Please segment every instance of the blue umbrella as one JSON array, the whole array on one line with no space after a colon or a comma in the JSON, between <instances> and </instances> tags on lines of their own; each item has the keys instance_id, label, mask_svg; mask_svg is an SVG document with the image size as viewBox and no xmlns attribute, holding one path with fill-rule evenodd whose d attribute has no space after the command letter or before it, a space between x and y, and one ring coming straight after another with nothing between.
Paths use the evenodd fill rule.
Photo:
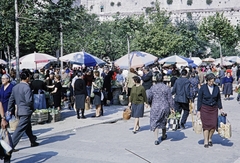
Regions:
<instances>
[{"instance_id":1,"label":"blue umbrella","mask_svg":"<svg viewBox=\"0 0 240 163\"><path fill-rule=\"evenodd\" d=\"M64 56L59 58L61 61L66 62L70 62L72 64L84 65L83 64L86 66L95 66L96 64L101 65L99 64L104 64L106 63L102 60L93 55L90 54L83 51L84 52L78 52L72 53L65 55Z\"/></svg>"},{"instance_id":2,"label":"blue umbrella","mask_svg":"<svg viewBox=\"0 0 240 163\"><path fill-rule=\"evenodd\" d=\"M198 67L199 66L194 63L189 63L188 66L190 66L194 68Z\"/></svg>"},{"instance_id":3,"label":"blue umbrella","mask_svg":"<svg viewBox=\"0 0 240 163\"><path fill-rule=\"evenodd\" d=\"M185 60L189 63L194 63L194 61L188 58L182 56L178 56Z\"/></svg>"}]
</instances>

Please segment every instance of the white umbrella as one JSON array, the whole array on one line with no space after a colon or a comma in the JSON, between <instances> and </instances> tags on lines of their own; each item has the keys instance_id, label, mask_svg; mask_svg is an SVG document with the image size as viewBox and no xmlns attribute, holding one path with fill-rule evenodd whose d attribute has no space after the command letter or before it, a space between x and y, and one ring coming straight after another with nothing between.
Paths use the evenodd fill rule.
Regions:
<instances>
[{"instance_id":1,"label":"white umbrella","mask_svg":"<svg viewBox=\"0 0 240 163\"><path fill-rule=\"evenodd\" d=\"M240 57L238 56L229 56L224 58L226 59L224 60L236 63L238 63L239 65L240 61Z\"/></svg>"},{"instance_id":2,"label":"white umbrella","mask_svg":"<svg viewBox=\"0 0 240 163\"><path fill-rule=\"evenodd\" d=\"M187 66L191 63L193 63L193 60L183 57L176 55L172 55L174 56L170 56L166 58L164 58L158 61L160 64L176 64L177 67L183 66Z\"/></svg>"},{"instance_id":3,"label":"white umbrella","mask_svg":"<svg viewBox=\"0 0 240 163\"><path fill-rule=\"evenodd\" d=\"M206 58L201 60L204 62L214 62L216 60L214 58L210 57Z\"/></svg>"},{"instance_id":4,"label":"white umbrella","mask_svg":"<svg viewBox=\"0 0 240 163\"><path fill-rule=\"evenodd\" d=\"M19 62L20 66L19 64L20 69L26 68L27 69L39 69L43 67L51 61L57 61L57 58L47 54L41 53L37 53L35 52L24 56L20 58L19 57ZM14 60L11 62L15 67L16 63L16 60Z\"/></svg>"},{"instance_id":5,"label":"white umbrella","mask_svg":"<svg viewBox=\"0 0 240 163\"><path fill-rule=\"evenodd\" d=\"M223 58L223 66L229 66L233 64L233 63L230 62L225 60L225 58ZM217 58L214 62L211 63L215 65L216 65L220 64L221 66L221 58Z\"/></svg>"},{"instance_id":6,"label":"white umbrella","mask_svg":"<svg viewBox=\"0 0 240 163\"><path fill-rule=\"evenodd\" d=\"M203 60L198 57L193 57L189 58L189 59L193 60L195 64L199 66L200 64L201 66L202 61Z\"/></svg>"},{"instance_id":7,"label":"white umbrella","mask_svg":"<svg viewBox=\"0 0 240 163\"><path fill-rule=\"evenodd\" d=\"M7 64L7 62L1 59L0 60L0 64Z\"/></svg>"},{"instance_id":8,"label":"white umbrella","mask_svg":"<svg viewBox=\"0 0 240 163\"><path fill-rule=\"evenodd\" d=\"M128 69L129 67L129 61L130 63L130 67L135 68L140 67L147 66L154 63L157 59L157 57L151 54L145 52L139 51L135 51L128 54L127 54L116 60L114 63L115 66L119 66L122 69ZM130 58L130 62L129 60Z\"/></svg>"}]
</instances>

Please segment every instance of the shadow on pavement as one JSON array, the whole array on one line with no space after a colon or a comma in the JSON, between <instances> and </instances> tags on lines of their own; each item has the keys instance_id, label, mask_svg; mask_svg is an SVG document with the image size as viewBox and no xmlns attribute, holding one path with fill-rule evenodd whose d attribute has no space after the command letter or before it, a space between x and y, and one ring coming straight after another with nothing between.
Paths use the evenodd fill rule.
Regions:
<instances>
[{"instance_id":1,"label":"shadow on pavement","mask_svg":"<svg viewBox=\"0 0 240 163\"><path fill-rule=\"evenodd\" d=\"M223 138L218 135L219 134L214 134L212 138L213 145L214 144L220 144L220 145L229 147L233 146L234 143L232 142L228 139ZM203 140L199 140L198 143L200 144L204 144L204 140L202 139Z\"/></svg>"},{"instance_id":2,"label":"shadow on pavement","mask_svg":"<svg viewBox=\"0 0 240 163\"><path fill-rule=\"evenodd\" d=\"M41 146L47 144L54 143L59 141L63 141L69 139L70 137L71 136L76 134L73 133L71 134L63 135L53 136L40 139L42 140L40 143Z\"/></svg>"},{"instance_id":3,"label":"shadow on pavement","mask_svg":"<svg viewBox=\"0 0 240 163\"><path fill-rule=\"evenodd\" d=\"M45 133L49 132L49 131L53 130L53 127L48 128L42 129L33 130L33 134L37 136L37 137L42 134ZM25 133L21 139L28 139L28 137Z\"/></svg>"},{"instance_id":4,"label":"shadow on pavement","mask_svg":"<svg viewBox=\"0 0 240 163\"><path fill-rule=\"evenodd\" d=\"M181 130L178 130L174 131L167 131L167 135L169 136L166 138L171 140L169 141L179 141L184 139L187 138L184 133L185 132L181 132Z\"/></svg>"},{"instance_id":5,"label":"shadow on pavement","mask_svg":"<svg viewBox=\"0 0 240 163\"><path fill-rule=\"evenodd\" d=\"M26 156L15 158L17 159L10 160L13 161L20 163L41 163L45 162L52 157L57 155L59 153L51 151L47 151L47 152L38 153Z\"/></svg>"}]
</instances>

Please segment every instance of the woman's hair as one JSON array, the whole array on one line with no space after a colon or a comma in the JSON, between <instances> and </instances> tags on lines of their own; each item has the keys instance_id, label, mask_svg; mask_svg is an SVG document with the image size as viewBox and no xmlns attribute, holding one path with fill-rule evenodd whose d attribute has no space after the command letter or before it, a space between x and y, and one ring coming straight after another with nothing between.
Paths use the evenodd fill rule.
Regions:
<instances>
[{"instance_id":1,"label":"woman's hair","mask_svg":"<svg viewBox=\"0 0 240 163\"><path fill-rule=\"evenodd\" d=\"M210 74L207 74L205 78L206 78L206 81L209 81L216 78L214 74L212 73L208 73Z\"/></svg>"},{"instance_id":2,"label":"woman's hair","mask_svg":"<svg viewBox=\"0 0 240 163\"><path fill-rule=\"evenodd\" d=\"M135 73L135 72L134 68L130 68L130 72Z\"/></svg>"},{"instance_id":3,"label":"woman's hair","mask_svg":"<svg viewBox=\"0 0 240 163\"><path fill-rule=\"evenodd\" d=\"M135 83L140 83L141 81L140 77L138 76L134 76L133 79Z\"/></svg>"},{"instance_id":4,"label":"woman's hair","mask_svg":"<svg viewBox=\"0 0 240 163\"><path fill-rule=\"evenodd\" d=\"M157 73L159 74L156 74L156 82L163 82L163 75L161 73Z\"/></svg>"},{"instance_id":5,"label":"woman's hair","mask_svg":"<svg viewBox=\"0 0 240 163\"><path fill-rule=\"evenodd\" d=\"M99 71L96 71L94 72L95 76L99 77L100 73Z\"/></svg>"},{"instance_id":6,"label":"woman's hair","mask_svg":"<svg viewBox=\"0 0 240 163\"><path fill-rule=\"evenodd\" d=\"M55 77L56 79L60 80L61 78L62 77L58 74L56 74Z\"/></svg>"}]
</instances>

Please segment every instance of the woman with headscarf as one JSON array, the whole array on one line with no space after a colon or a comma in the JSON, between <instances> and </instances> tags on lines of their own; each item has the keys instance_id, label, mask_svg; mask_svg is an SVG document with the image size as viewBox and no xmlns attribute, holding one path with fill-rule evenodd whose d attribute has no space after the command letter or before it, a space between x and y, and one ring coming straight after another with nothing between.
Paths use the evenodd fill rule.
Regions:
<instances>
[{"instance_id":1,"label":"woman with headscarf","mask_svg":"<svg viewBox=\"0 0 240 163\"><path fill-rule=\"evenodd\" d=\"M3 74L1 79L2 83L2 85L0 89L0 107L3 107L4 111L5 114L7 111L8 104L9 98L12 92L12 88L15 86L11 83L10 79L11 79L9 74Z\"/></svg>"}]
</instances>

